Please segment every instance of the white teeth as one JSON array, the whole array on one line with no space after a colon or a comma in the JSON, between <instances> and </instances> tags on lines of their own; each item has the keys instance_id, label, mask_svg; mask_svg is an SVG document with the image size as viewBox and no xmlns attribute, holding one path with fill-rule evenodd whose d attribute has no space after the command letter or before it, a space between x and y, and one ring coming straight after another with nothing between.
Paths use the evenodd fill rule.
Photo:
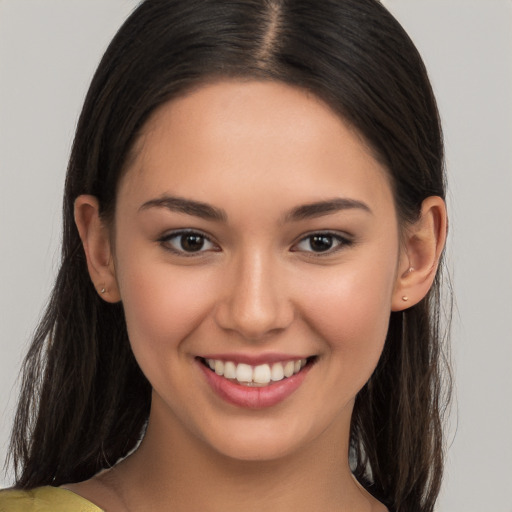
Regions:
<instances>
[{"instance_id":1,"label":"white teeth","mask_svg":"<svg viewBox=\"0 0 512 512\"><path fill-rule=\"evenodd\" d=\"M214 369L215 373L219 375L223 375L224 373L224 362L220 360L216 360L215 362Z\"/></svg>"},{"instance_id":2,"label":"white teeth","mask_svg":"<svg viewBox=\"0 0 512 512\"><path fill-rule=\"evenodd\" d=\"M233 362L229 361L225 363L224 368L224 377L228 379L235 379L236 377L236 366Z\"/></svg>"},{"instance_id":3,"label":"white teeth","mask_svg":"<svg viewBox=\"0 0 512 512\"><path fill-rule=\"evenodd\" d=\"M255 366L253 376L253 382L261 384L268 384L271 379L271 374L270 365L266 364Z\"/></svg>"},{"instance_id":4,"label":"white teeth","mask_svg":"<svg viewBox=\"0 0 512 512\"><path fill-rule=\"evenodd\" d=\"M284 376L286 377L290 377L293 375L295 367L294 361L289 361L285 364L284 369Z\"/></svg>"},{"instance_id":5,"label":"white teeth","mask_svg":"<svg viewBox=\"0 0 512 512\"><path fill-rule=\"evenodd\" d=\"M253 380L253 370L251 366L246 364L241 363L237 365L236 372L236 379L240 382L252 382Z\"/></svg>"},{"instance_id":6,"label":"white teeth","mask_svg":"<svg viewBox=\"0 0 512 512\"><path fill-rule=\"evenodd\" d=\"M276 363L272 365L271 374L271 380L274 381L279 381L283 379L284 377L284 372L283 365L280 363Z\"/></svg>"},{"instance_id":7,"label":"white teeth","mask_svg":"<svg viewBox=\"0 0 512 512\"><path fill-rule=\"evenodd\" d=\"M307 359L294 360L269 364L263 364L254 367L250 365L242 363L236 364L231 361L225 361L213 359L207 359L206 362L210 368L218 375L223 376L227 379L236 380L247 385L254 384L266 385L271 382L277 382L297 374L307 363Z\"/></svg>"}]
</instances>

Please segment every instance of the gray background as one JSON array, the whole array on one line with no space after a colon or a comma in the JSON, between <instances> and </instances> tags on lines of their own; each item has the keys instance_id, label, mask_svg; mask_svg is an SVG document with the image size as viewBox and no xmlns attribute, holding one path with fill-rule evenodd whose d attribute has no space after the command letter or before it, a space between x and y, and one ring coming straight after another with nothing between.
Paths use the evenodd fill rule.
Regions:
<instances>
[{"instance_id":1,"label":"gray background","mask_svg":"<svg viewBox=\"0 0 512 512\"><path fill-rule=\"evenodd\" d=\"M384 2L403 24L424 57L437 94L445 130L450 187L449 200L451 223L448 257L457 303L453 327L453 346L457 396L448 430L451 441L445 482L438 509L442 512L512 512L512 332L512 0L388 0ZM0 0L0 460L4 455L17 392L16 378L21 360L52 283L58 259L61 195L66 164L75 125L88 83L104 49L126 15L137 4L136 0ZM12 475L6 474L0 484L9 485Z\"/></svg>"}]
</instances>

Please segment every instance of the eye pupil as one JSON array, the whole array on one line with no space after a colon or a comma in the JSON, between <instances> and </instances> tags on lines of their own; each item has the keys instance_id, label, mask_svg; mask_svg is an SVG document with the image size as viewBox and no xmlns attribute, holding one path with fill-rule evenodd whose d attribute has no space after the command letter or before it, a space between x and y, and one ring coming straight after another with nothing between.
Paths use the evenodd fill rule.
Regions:
<instances>
[{"instance_id":1,"label":"eye pupil","mask_svg":"<svg viewBox=\"0 0 512 512\"><path fill-rule=\"evenodd\" d=\"M313 251L318 252L322 252L331 249L333 244L333 240L332 236L324 235L313 235L310 240L310 244Z\"/></svg>"},{"instance_id":2,"label":"eye pupil","mask_svg":"<svg viewBox=\"0 0 512 512\"><path fill-rule=\"evenodd\" d=\"M198 251L202 249L204 245L204 237L194 234L185 234L187 235L182 235L181 239L181 243L182 249L189 252L193 252Z\"/></svg>"}]
</instances>

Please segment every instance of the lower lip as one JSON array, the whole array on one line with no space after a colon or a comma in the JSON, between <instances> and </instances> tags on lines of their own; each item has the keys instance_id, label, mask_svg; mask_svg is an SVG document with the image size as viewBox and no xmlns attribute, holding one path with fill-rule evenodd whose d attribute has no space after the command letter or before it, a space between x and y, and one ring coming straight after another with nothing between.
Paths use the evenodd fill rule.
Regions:
<instances>
[{"instance_id":1,"label":"lower lip","mask_svg":"<svg viewBox=\"0 0 512 512\"><path fill-rule=\"evenodd\" d=\"M260 409L274 406L283 401L299 388L310 369L312 365L307 365L298 373L292 376L262 387L254 387L246 386L233 382L218 375L205 366L202 362L198 361L198 363L212 389L224 400L236 406L251 409Z\"/></svg>"}]
</instances>

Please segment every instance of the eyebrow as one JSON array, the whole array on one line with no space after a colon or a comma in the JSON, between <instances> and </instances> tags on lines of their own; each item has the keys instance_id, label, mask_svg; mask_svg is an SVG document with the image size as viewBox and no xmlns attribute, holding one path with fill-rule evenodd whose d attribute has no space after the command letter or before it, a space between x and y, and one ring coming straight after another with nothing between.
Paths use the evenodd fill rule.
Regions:
<instances>
[{"instance_id":1,"label":"eyebrow","mask_svg":"<svg viewBox=\"0 0 512 512\"><path fill-rule=\"evenodd\" d=\"M138 210L141 211L151 208L165 208L171 211L193 216L212 221L226 222L228 218L227 214L224 210L202 202L175 196L166 195L159 198L150 200L144 203ZM294 208L284 215L284 221L289 222L298 221L327 215L345 210L358 209L369 213L373 213L367 204L358 200L347 198L334 198L332 199L310 203Z\"/></svg>"},{"instance_id":2,"label":"eyebrow","mask_svg":"<svg viewBox=\"0 0 512 512\"><path fill-rule=\"evenodd\" d=\"M335 213L339 211L357 209L367 212L371 214L373 213L367 204L358 200L347 198L334 198L332 199L306 204L299 206L291 210L285 217L285 221L298 221L318 217Z\"/></svg>"},{"instance_id":3,"label":"eyebrow","mask_svg":"<svg viewBox=\"0 0 512 512\"><path fill-rule=\"evenodd\" d=\"M225 222L227 221L227 215L225 211L205 203L179 197L166 195L162 197L145 202L139 209L139 211L145 210L153 207L164 208L174 212L181 213L202 218L207 220Z\"/></svg>"}]
</instances>

